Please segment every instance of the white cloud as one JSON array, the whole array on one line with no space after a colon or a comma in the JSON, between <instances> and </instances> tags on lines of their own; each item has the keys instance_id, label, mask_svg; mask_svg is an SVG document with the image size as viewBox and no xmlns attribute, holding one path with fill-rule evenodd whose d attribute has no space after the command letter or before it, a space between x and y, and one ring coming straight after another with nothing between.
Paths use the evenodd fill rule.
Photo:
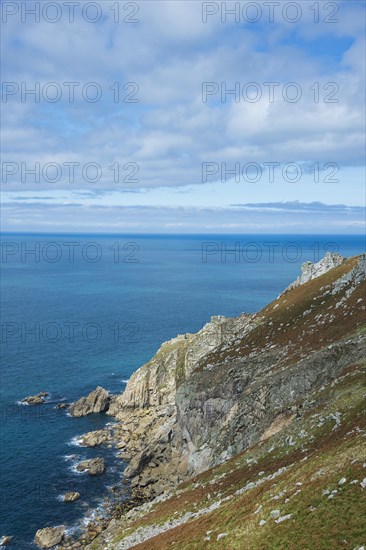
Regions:
<instances>
[{"instance_id":1,"label":"white cloud","mask_svg":"<svg viewBox=\"0 0 366 550\"><path fill-rule=\"evenodd\" d=\"M71 104L64 99L58 103L35 102L30 98L23 104L18 95L4 104L4 161L25 163L30 167L35 163L98 162L104 170L100 181L92 183L80 177L72 184L64 177L57 183L42 181L37 184L30 178L22 184L18 176L3 186L10 192L63 192L69 201L75 200L71 189L108 190L101 200L119 202L119 190L132 188L128 180L114 184L110 166L114 163L138 163L139 179L132 189L155 189L149 194L139 196L140 205L173 206L178 196L167 189L186 186L185 202L187 206L249 201L278 200L313 200L359 204L363 201L361 187L364 144L363 63L364 44L361 2L340 2L339 24L312 23L313 12L303 5L303 19L294 26L279 18L276 24L235 24L230 18L224 25L218 17L210 18L207 24L201 22L201 2L140 2L139 24L113 24L111 11L107 19L96 25L85 23L78 14L73 24L63 20L53 25L45 22L18 25L11 19L4 27L3 45L8 60L4 68L5 81L23 82L30 87L37 81L42 85L53 80L64 88L63 82L80 81L75 103ZM242 186L213 184L208 188L201 183L202 163L292 162L300 163L337 162L342 169L341 182L335 185L317 184L308 178L296 186L277 177L275 186L262 183ZM222 102L219 94L202 104L202 82L225 83L229 90L238 83L257 82L264 94L256 104L245 100ZM115 103L109 87L115 80L122 84L131 80L139 84L139 104ZM80 99L80 91L85 82L97 82L103 90L102 100L94 105ZM294 104L284 101L282 97L283 85L296 81L303 91L301 100ZM335 82L340 88L335 94L339 103L324 103L323 99L333 88L323 89L327 82ZM265 82L279 82L273 103L269 103ZM319 81L320 102L314 103L312 85ZM123 194L123 205L132 200L134 193ZM337 51L332 54L332 44Z\"/></svg>"}]
</instances>

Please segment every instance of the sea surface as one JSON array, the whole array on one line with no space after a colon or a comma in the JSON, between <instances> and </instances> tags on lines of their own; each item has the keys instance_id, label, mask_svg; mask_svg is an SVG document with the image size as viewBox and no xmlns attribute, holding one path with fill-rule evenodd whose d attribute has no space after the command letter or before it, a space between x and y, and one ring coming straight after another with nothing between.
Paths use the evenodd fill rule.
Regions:
<instances>
[{"instance_id":1,"label":"sea surface","mask_svg":"<svg viewBox=\"0 0 366 550\"><path fill-rule=\"evenodd\" d=\"M338 251L348 257L365 251L365 239L361 236L198 235L176 236L2 234L1 328L2 332L1 376L1 520L0 535L13 535L12 548L22 550L35 547L32 541L36 530L43 527L65 524L71 531L77 529L87 512L100 504L108 486L115 484L122 478L123 464L116 458L114 449L89 449L75 445L77 437L85 432L103 427L111 418L103 414L77 419L54 407L58 402L72 402L100 385L112 392L122 392L130 375L154 354L162 342L182 333L198 331L213 315L236 316L243 312L255 312L277 297L297 276L303 261L318 261L326 251ZM107 472L102 476L93 478L75 472L75 464L82 459L101 455L107 459ZM50 393L46 404L37 407L18 404L21 399L43 390ZM74 503L63 503L59 495L71 490L80 491L81 499Z\"/></svg>"}]
</instances>

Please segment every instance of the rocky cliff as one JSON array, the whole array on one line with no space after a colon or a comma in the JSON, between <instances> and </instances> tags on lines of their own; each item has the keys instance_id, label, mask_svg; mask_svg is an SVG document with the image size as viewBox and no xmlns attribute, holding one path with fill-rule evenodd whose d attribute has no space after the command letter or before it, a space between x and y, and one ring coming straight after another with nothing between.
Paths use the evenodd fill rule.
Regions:
<instances>
[{"instance_id":1,"label":"rocky cliff","mask_svg":"<svg viewBox=\"0 0 366 550\"><path fill-rule=\"evenodd\" d=\"M131 377L124 393L112 402L108 412L118 420L115 431L121 458L129 462L124 474L131 479L132 486L142 488L146 494L154 496L199 473L221 463L280 430L309 407L309 396L315 389L332 382L347 366L356 362L365 355L365 335L357 330L365 320L365 292L366 260L364 255L347 259L335 254L328 254L317 264L304 263L301 277L273 302L257 314L240 316L236 318L214 317L196 334L181 335L163 344L154 357Z\"/></svg>"}]
</instances>

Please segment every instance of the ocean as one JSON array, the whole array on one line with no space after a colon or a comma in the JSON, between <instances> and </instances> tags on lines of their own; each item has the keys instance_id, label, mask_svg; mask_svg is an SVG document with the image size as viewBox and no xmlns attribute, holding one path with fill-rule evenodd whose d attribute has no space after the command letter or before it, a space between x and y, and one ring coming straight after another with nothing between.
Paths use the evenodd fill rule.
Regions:
<instances>
[{"instance_id":1,"label":"ocean","mask_svg":"<svg viewBox=\"0 0 366 550\"><path fill-rule=\"evenodd\" d=\"M364 236L210 235L66 235L2 234L1 328L2 332L1 372L1 519L0 536L13 534L12 548L22 550L35 547L33 540L36 530L43 527L65 524L71 532L78 529L85 515L100 504L108 488L122 479L123 464L116 458L114 449L87 449L74 443L79 435L104 426L111 418L102 414L73 419L54 405L60 402L72 402L100 385L113 393L122 392L128 379L136 369L150 359L162 342L182 333L198 331L213 315L236 316L243 312L255 312L277 297L297 276L303 261L318 261L326 251L338 251L346 257L366 251ZM107 465L106 474L94 478L75 472L75 465L80 459L104 455ZM39 406L26 406L19 403L21 398L43 391L50 392L46 403ZM73 503L62 503L60 496L70 490L80 491L81 499Z\"/></svg>"}]
</instances>

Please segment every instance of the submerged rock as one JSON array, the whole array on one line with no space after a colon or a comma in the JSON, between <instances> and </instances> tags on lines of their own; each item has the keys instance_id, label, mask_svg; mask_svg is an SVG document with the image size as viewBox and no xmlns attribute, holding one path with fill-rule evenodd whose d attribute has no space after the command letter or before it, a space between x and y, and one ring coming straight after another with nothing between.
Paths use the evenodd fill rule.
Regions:
<instances>
[{"instance_id":1,"label":"submerged rock","mask_svg":"<svg viewBox=\"0 0 366 550\"><path fill-rule=\"evenodd\" d=\"M56 409L65 409L69 407L69 404L67 403L59 403L56 405Z\"/></svg>"},{"instance_id":2,"label":"submerged rock","mask_svg":"<svg viewBox=\"0 0 366 550\"><path fill-rule=\"evenodd\" d=\"M99 475L103 473L105 469L105 462L103 458L99 457L92 459L83 461L79 463L76 467L77 470L81 472L85 471L90 475L92 476Z\"/></svg>"},{"instance_id":3,"label":"submerged rock","mask_svg":"<svg viewBox=\"0 0 366 550\"><path fill-rule=\"evenodd\" d=\"M13 536L9 536L7 535L0 538L0 546L4 546L10 544L13 538Z\"/></svg>"},{"instance_id":4,"label":"submerged rock","mask_svg":"<svg viewBox=\"0 0 366 550\"><path fill-rule=\"evenodd\" d=\"M48 527L41 529L37 531L34 539L35 543L41 548L51 548L62 541L66 530L65 526L61 525L56 527Z\"/></svg>"},{"instance_id":5,"label":"submerged rock","mask_svg":"<svg viewBox=\"0 0 366 550\"><path fill-rule=\"evenodd\" d=\"M80 497L80 493L78 492L67 492L69 493L65 493L64 498L64 502L73 502L79 499Z\"/></svg>"},{"instance_id":6,"label":"submerged rock","mask_svg":"<svg viewBox=\"0 0 366 550\"><path fill-rule=\"evenodd\" d=\"M87 396L81 398L74 403L70 404L69 411L72 416L79 417L88 415L94 413L98 413L107 411L109 407L110 400L110 396L107 390L101 387L98 387Z\"/></svg>"}]
</instances>

